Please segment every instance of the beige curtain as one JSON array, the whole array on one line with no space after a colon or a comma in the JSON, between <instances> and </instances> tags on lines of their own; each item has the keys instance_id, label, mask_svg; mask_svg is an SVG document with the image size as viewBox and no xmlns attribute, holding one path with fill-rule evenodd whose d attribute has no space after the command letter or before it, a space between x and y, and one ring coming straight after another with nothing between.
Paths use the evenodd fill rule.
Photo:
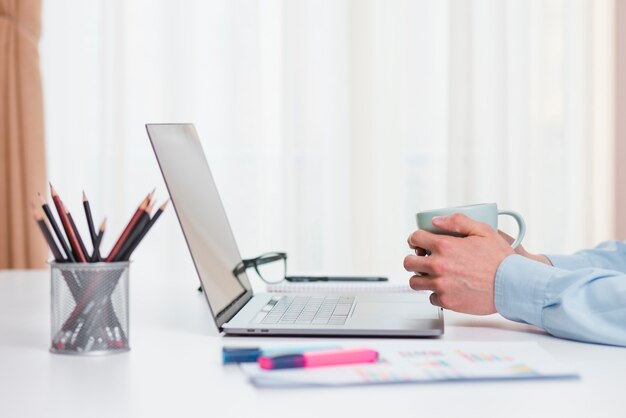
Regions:
<instances>
[{"instance_id":1,"label":"beige curtain","mask_svg":"<svg viewBox=\"0 0 626 418\"><path fill-rule=\"evenodd\" d=\"M31 215L29 201L36 201L36 192L45 192L45 180L46 176L43 119L42 91L39 65L38 44L40 35L41 9L40 0L0 0L0 269L42 267L47 257L46 245Z\"/></svg>"}]
</instances>

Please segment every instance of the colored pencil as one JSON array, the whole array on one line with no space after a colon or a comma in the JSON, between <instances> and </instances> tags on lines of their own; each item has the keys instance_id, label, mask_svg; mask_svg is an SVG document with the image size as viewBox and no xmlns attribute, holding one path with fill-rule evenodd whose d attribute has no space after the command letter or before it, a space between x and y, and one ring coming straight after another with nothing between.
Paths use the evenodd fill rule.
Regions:
<instances>
[{"instance_id":1,"label":"colored pencil","mask_svg":"<svg viewBox=\"0 0 626 418\"><path fill-rule=\"evenodd\" d=\"M31 202L33 209L33 214L37 223L39 226L53 254L55 261L61 263L66 261L63 256L47 226L41 213L35 209ZM67 285L75 300L80 296L80 287L75 277L69 271L60 271Z\"/></svg>"},{"instance_id":2,"label":"colored pencil","mask_svg":"<svg viewBox=\"0 0 626 418\"><path fill-rule=\"evenodd\" d=\"M165 209L169 202L169 198L160 206L154 216L150 220L141 233L122 257L121 260L128 261L130 257L138 245L143 239L148 232L161 215Z\"/></svg>"},{"instance_id":3,"label":"colored pencil","mask_svg":"<svg viewBox=\"0 0 626 418\"><path fill-rule=\"evenodd\" d=\"M101 241L105 231L106 223L106 217L101 224L99 228L99 231L96 237L96 240L94 244L94 248L91 259L92 262L97 262L101 261L101 259L99 249Z\"/></svg>"},{"instance_id":4,"label":"colored pencil","mask_svg":"<svg viewBox=\"0 0 626 418\"><path fill-rule=\"evenodd\" d=\"M57 210L57 213L61 221L63 227L67 236L71 247L75 257L78 262L86 262L87 260L85 255L82 251L79 244L78 240L73 230L69 220L65 211L64 212L63 204L59 196L56 191L50 183L50 188L53 201Z\"/></svg>"},{"instance_id":5,"label":"colored pencil","mask_svg":"<svg viewBox=\"0 0 626 418\"><path fill-rule=\"evenodd\" d=\"M80 249L85 256L86 257L88 256L88 252L85 246L81 236L75 223L71 214L67 208L63 203L63 207L65 211L73 231L78 241Z\"/></svg>"},{"instance_id":6,"label":"colored pencil","mask_svg":"<svg viewBox=\"0 0 626 418\"><path fill-rule=\"evenodd\" d=\"M126 239L120 249L114 260L115 261L121 261L124 255L132 245L142 232L150 220L150 215L153 205L152 201L147 208L141 214L139 219Z\"/></svg>"},{"instance_id":7,"label":"colored pencil","mask_svg":"<svg viewBox=\"0 0 626 418\"><path fill-rule=\"evenodd\" d=\"M35 209L34 205L31 204L32 208L33 215L53 255L55 261L59 262L63 262L64 258L60 251L43 218L43 214Z\"/></svg>"},{"instance_id":8,"label":"colored pencil","mask_svg":"<svg viewBox=\"0 0 626 418\"><path fill-rule=\"evenodd\" d=\"M39 192L38 195L42 208L51 226L54 231L61 246L69 262L74 262L76 261L66 241L62 231L60 229L47 202Z\"/></svg>"},{"instance_id":9,"label":"colored pencil","mask_svg":"<svg viewBox=\"0 0 626 418\"><path fill-rule=\"evenodd\" d=\"M152 196L151 192L141 203L128 223L126 227L121 234L107 257L104 261L111 262L116 259L115 258L119 252L122 246L135 226L142 214L148 206Z\"/></svg>"},{"instance_id":10,"label":"colored pencil","mask_svg":"<svg viewBox=\"0 0 626 418\"><path fill-rule=\"evenodd\" d=\"M86 196L85 192L83 190L83 205L87 222L92 243L92 244L95 249L95 241L97 236L94 225L89 201Z\"/></svg>"}]
</instances>

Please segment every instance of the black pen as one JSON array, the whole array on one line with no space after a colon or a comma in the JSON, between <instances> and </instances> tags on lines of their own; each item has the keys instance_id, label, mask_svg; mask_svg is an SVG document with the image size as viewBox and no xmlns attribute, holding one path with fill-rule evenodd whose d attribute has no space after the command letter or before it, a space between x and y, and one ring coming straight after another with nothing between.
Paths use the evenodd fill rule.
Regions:
<instances>
[{"instance_id":1,"label":"black pen","mask_svg":"<svg viewBox=\"0 0 626 418\"><path fill-rule=\"evenodd\" d=\"M379 282L388 281L388 277L370 276L289 276L284 279L290 282Z\"/></svg>"}]
</instances>

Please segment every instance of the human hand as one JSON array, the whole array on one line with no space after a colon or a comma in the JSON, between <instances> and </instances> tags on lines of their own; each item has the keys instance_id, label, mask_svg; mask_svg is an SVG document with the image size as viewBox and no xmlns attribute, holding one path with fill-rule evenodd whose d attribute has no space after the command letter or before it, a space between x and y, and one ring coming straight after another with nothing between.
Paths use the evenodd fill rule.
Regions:
<instances>
[{"instance_id":1,"label":"human hand","mask_svg":"<svg viewBox=\"0 0 626 418\"><path fill-rule=\"evenodd\" d=\"M545 255L539 254L535 254L529 253L520 243L514 250L516 254L520 255L533 260L538 261L551 266L552 264L550 260ZM501 231L498 231L499 235L502 237L510 244L514 242L514 238L505 233Z\"/></svg>"},{"instance_id":2,"label":"human hand","mask_svg":"<svg viewBox=\"0 0 626 418\"><path fill-rule=\"evenodd\" d=\"M494 290L495 274L500 264L506 257L515 253L506 239L490 226L473 220L462 214L455 214L450 216L433 218L433 225L440 229L465 235L461 238L445 235L437 235L421 230L414 231L408 239L410 247L416 249L416 255L409 255L404 260L405 270L417 273L409 279L410 286L416 290L430 290L434 292L430 298L432 304L456 311L481 315L495 313ZM430 256L423 256L427 250Z\"/></svg>"}]
</instances>

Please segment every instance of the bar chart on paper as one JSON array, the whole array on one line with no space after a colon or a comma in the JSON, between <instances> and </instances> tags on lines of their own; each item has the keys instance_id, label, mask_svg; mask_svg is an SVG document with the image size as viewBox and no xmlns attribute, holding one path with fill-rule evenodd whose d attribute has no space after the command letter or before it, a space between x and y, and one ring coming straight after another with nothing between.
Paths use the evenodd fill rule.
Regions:
<instances>
[{"instance_id":1,"label":"bar chart on paper","mask_svg":"<svg viewBox=\"0 0 626 418\"><path fill-rule=\"evenodd\" d=\"M370 364L278 371L261 371L255 364L241 367L254 385L262 387L332 386L420 382L421 383L451 381L494 380L556 378L576 378L576 373L559 365L542 349L536 343L459 343L453 344L445 343L430 343L428 348L410 349L379 348L379 362Z\"/></svg>"},{"instance_id":2,"label":"bar chart on paper","mask_svg":"<svg viewBox=\"0 0 626 418\"><path fill-rule=\"evenodd\" d=\"M474 353L466 352L462 350L455 350L458 354L470 362L482 362L505 361L513 361L513 358L507 355L489 354L483 352L479 353Z\"/></svg>"},{"instance_id":3,"label":"bar chart on paper","mask_svg":"<svg viewBox=\"0 0 626 418\"><path fill-rule=\"evenodd\" d=\"M519 357L526 360L521 361L510 355L501 352L473 351L458 349L449 349L445 350L402 350L394 352L386 352L377 366L387 365L387 367L372 368L362 367L354 368L365 382L397 382L410 381L415 379L438 380L455 380L467 378L492 377L510 378L535 376L540 377L541 373L533 368L525 358L527 356ZM399 364L404 369L405 373L393 373L388 369L399 369Z\"/></svg>"}]
</instances>

